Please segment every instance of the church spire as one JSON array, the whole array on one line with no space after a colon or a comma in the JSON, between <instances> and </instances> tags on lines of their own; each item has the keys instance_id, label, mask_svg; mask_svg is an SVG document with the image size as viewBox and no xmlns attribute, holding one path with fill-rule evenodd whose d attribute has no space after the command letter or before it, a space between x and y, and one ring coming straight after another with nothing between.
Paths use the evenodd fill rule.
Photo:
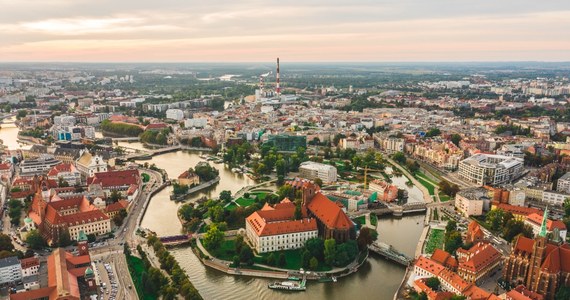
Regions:
<instances>
[{"instance_id":1,"label":"church spire","mask_svg":"<svg viewBox=\"0 0 570 300\"><path fill-rule=\"evenodd\" d=\"M547 225L548 207L546 207L544 213L542 222L539 233L539 236L544 237L546 237L547 233Z\"/></svg>"}]
</instances>

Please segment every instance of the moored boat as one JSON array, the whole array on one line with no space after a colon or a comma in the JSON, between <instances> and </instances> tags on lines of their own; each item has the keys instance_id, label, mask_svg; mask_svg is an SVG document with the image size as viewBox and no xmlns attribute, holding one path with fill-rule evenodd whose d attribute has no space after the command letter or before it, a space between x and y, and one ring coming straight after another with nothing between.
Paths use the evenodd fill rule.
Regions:
<instances>
[{"instance_id":1,"label":"moored boat","mask_svg":"<svg viewBox=\"0 0 570 300\"><path fill-rule=\"evenodd\" d=\"M301 282L301 283L293 281L284 281L282 282L274 282L269 284L267 288L274 289L284 290L291 291L304 291L306 290L305 281Z\"/></svg>"}]
</instances>

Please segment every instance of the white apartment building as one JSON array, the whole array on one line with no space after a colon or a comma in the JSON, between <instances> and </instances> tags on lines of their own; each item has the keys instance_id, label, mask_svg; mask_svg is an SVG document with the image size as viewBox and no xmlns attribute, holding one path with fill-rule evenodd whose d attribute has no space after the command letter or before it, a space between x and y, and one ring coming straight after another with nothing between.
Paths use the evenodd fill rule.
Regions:
<instances>
[{"instance_id":1,"label":"white apartment building","mask_svg":"<svg viewBox=\"0 0 570 300\"><path fill-rule=\"evenodd\" d=\"M570 193L570 172L568 172L558 179L557 184L556 190L560 192Z\"/></svg>"},{"instance_id":2,"label":"white apartment building","mask_svg":"<svg viewBox=\"0 0 570 300\"><path fill-rule=\"evenodd\" d=\"M202 128L206 127L207 123L207 119L203 118L193 118L191 119L186 119L184 122L184 123L185 128L191 128L195 127L196 128Z\"/></svg>"},{"instance_id":3,"label":"white apartment building","mask_svg":"<svg viewBox=\"0 0 570 300\"><path fill-rule=\"evenodd\" d=\"M481 154L476 154L464 160L459 163L459 175L464 179L479 185L496 185L507 184L520 177L524 171L523 164L523 159L499 155Z\"/></svg>"},{"instance_id":4,"label":"white apartment building","mask_svg":"<svg viewBox=\"0 0 570 300\"><path fill-rule=\"evenodd\" d=\"M389 137L381 137L376 139L378 142L380 148L390 154L398 152L404 152L405 141L403 138Z\"/></svg>"},{"instance_id":5,"label":"white apartment building","mask_svg":"<svg viewBox=\"0 0 570 300\"><path fill-rule=\"evenodd\" d=\"M20 262L16 256L6 257L7 258L0 259L0 285L8 283L13 283L22 280L22 270Z\"/></svg>"},{"instance_id":6,"label":"white apartment building","mask_svg":"<svg viewBox=\"0 0 570 300\"><path fill-rule=\"evenodd\" d=\"M184 113L182 110L178 109L170 109L166 110L166 118L175 120L179 121L183 119L184 117Z\"/></svg>"},{"instance_id":7,"label":"white apartment building","mask_svg":"<svg viewBox=\"0 0 570 300\"><path fill-rule=\"evenodd\" d=\"M484 210L488 210L489 208L491 198L488 195L489 192L484 188L478 187L474 188L465 189L460 191L456 194L455 203L455 207L462 213L466 216L478 216L482 215Z\"/></svg>"},{"instance_id":8,"label":"white apartment building","mask_svg":"<svg viewBox=\"0 0 570 300\"><path fill-rule=\"evenodd\" d=\"M542 202L544 202L547 204L557 206L562 206L564 203L566 199L570 198L570 195L565 193L555 191L545 190L542 194Z\"/></svg>"},{"instance_id":9,"label":"white apartment building","mask_svg":"<svg viewBox=\"0 0 570 300\"><path fill-rule=\"evenodd\" d=\"M309 161L301 163L299 169L300 177L312 180L319 178L325 183L331 183L337 181L337 171L336 167L330 165Z\"/></svg>"},{"instance_id":10,"label":"white apartment building","mask_svg":"<svg viewBox=\"0 0 570 300\"><path fill-rule=\"evenodd\" d=\"M90 213L80 213L73 215L66 216L66 220L68 225L68 229L70 236L71 240L78 240L79 234L82 230L86 235L93 234L97 236L110 233L111 231L111 219L100 211L97 211L97 213L91 213L91 217L85 216Z\"/></svg>"}]
</instances>

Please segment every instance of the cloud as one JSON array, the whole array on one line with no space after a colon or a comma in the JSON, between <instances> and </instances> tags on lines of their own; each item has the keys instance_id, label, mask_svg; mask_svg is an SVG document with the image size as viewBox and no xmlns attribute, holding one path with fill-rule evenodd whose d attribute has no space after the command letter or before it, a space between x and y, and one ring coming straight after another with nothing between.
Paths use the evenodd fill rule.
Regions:
<instances>
[{"instance_id":1,"label":"cloud","mask_svg":"<svg viewBox=\"0 0 570 300\"><path fill-rule=\"evenodd\" d=\"M167 0L157 1L72 1L56 0L36 1L30 0L14 1L0 0L7 9L0 10L0 60L157 61L240 61L272 59L276 54L289 56L289 60L312 61L453 60L570 60L570 2L555 0L545 2L504 0L499 3L495 1L463 2L448 0L421 1L415 0L390 1L384 0L326 1L265 1L257 0L233 1L211 0L207 2ZM30 2L36 6L34 10L29 10Z\"/></svg>"}]
</instances>

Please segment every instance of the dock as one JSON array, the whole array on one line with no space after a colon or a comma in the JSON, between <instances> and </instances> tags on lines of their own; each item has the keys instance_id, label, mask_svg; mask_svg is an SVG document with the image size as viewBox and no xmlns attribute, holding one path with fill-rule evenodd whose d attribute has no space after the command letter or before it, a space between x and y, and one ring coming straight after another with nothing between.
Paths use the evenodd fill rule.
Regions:
<instances>
[{"instance_id":1,"label":"dock","mask_svg":"<svg viewBox=\"0 0 570 300\"><path fill-rule=\"evenodd\" d=\"M413 262L413 259L398 251L391 245L386 244L381 242L375 242L368 246L369 250L387 259L407 267Z\"/></svg>"}]
</instances>

